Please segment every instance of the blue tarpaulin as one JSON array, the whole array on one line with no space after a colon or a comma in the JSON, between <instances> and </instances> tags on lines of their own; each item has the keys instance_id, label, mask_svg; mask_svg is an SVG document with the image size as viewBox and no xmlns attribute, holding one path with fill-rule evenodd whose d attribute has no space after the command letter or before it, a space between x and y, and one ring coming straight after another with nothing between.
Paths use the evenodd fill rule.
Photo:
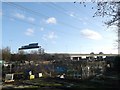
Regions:
<instances>
[{"instance_id":1,"label":"blue tarpaulin","mask_svg":"<svg viewBox=\"0 0 120 90\"><path fill-rule=\"evenodd\" d=\"M56 68L55 66L55 71L59 73L62 72L66 72L67 70L67 68L66 67L58 66Z\"/></svg>"}]
</instances>

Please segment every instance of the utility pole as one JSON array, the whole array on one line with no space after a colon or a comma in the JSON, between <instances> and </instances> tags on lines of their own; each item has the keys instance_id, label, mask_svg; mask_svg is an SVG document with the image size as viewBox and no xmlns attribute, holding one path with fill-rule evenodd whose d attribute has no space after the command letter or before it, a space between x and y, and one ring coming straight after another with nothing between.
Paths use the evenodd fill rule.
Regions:
<instances>
[{"instance_id":1,"label":"utility pole","mask_svg":"<svg viewBox=\"0 0 120 90\"><path fill-rule=\"evenodd\" d=\"M120 54L120 0L118 3L118 13L117 11L118 19L118 54Z\"/></svg>"}]
</instances>

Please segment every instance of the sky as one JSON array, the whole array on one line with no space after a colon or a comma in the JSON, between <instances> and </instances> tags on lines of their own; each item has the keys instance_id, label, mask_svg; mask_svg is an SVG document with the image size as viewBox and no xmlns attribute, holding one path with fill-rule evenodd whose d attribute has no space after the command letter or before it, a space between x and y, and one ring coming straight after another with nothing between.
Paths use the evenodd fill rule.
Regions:
<instances>
[{"instance_id":1,"label":"sky","mask_svg":"<svg viewBox=\"0 0 120 90\"><path fill-rule=\"evenodd\" d=\"M2 2L2 9L0 9L0 16L2 28L2 46L0 47L10 47L12 52L14 53L18 52L18 48L19 48L24 45L27 45L31 43L38 43L41 47L45 49L45 52L50 53L90 53L92 52L97 53L101 52L109 54L112 53L118 53L116 39L117 41L117 34L116 32L117 28L116 26L112 26L108 28L107 27L103 22L109 20L109 17L96 17L92 18L96 10L96 4L94 4L90 2L86 2L86 7L82 4L70 2L11 2L13 3ZM94 9L92 9L92 6L94 6Z\"/></svg>"}]
</instances>

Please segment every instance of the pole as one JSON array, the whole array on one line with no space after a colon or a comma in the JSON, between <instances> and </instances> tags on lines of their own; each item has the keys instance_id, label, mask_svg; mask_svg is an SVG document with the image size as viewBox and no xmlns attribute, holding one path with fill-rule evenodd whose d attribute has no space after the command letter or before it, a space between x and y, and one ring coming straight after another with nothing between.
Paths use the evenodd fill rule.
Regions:
<instances>
[{"instance_id":1,"label":"pole","mask_svg":"<svg viewBox=\"0 0 120 90\"><path fill-rule=\"evenodd\" d=\"M118 13L117 11L118 19L118 54L120 54L120 0L118 3Z\"/></svg>"}]
</instances>

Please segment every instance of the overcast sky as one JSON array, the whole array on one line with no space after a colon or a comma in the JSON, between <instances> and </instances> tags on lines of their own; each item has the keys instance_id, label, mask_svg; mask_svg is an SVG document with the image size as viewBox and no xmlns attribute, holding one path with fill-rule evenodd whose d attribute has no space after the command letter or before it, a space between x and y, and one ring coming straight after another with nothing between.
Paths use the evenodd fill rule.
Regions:
<instances>
[{"instance_id":1,"label":"overcast sky","mask_svg":"<svg viewBox=\"0 0 120 90\"><path fill-rule=\"evenodd\" d=\"M92 52L97 53L101 52L106 53L117 53L117 48L115 40L117 40L117 34L115 31L117 28L113 26L109 28L106 27L103 22L109 19L106 18L98 17L93 18L94 13L97 9L92 9L92 6L96 6L97 5L90 3L92 2L86 2L86 7L83 6L78 3L68 2L35 2L33 3L27 2L19 3L21 2L17 2L15 3L2 3L2 10L0 10L0 18L2 21L2 47L4 47L8 46L11 48L12 52L17 52L19 47L23 45L25 45L36 42L39 43L40 46L44 48L46 52L61 53L59 52L66 53L88 53Z\"/></svg>"}]
</instances>

